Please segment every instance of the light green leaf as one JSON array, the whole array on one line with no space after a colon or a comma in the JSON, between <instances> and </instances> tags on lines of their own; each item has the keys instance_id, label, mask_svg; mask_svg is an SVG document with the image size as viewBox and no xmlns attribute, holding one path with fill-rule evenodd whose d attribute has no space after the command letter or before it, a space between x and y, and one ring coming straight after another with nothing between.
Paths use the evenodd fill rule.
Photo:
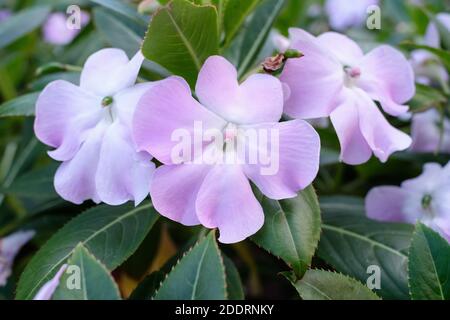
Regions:
<instances>
[{"instance_id":1,"label":"light green leaf","mask_svg":"<svg viewBox=\"0 0 450 320\"><path fill-rule=\"evenodd\" d=\"M244 0L246 1L238 0L227 0L225 5L223 22L224 26L225 36L225 46L227 46L235 36L238 31L240 30L246 19L259 3L259 0Z\"/></svg>"},{"instance_id":2,"label":"light green leaf","mask_svg":"<svg viewBox=\"0 0 450 320\"><path fill-rule=\"evenodd\" d=\"M60 283L52 298L54 300L120 300L120 293L117 286L106 267L99 261L80 243L75 248L67 263L68 268L61 278Z\"/></svg>"},{"instance_id":3,"label":"light green leaf","mask_svg":"<svg viewBox=\"0 0 450 320\"><path fill-rule=\"evenodd\" d=\"M409 277L409 285L412 299L417 300L450 300L450 244L437 233L424 225L419 223L416 228L409 253L409 261L408 265Z\"/></svg>"},{"instance_id":4,"label":"light green leaf","mask_svg":"<svg viewBox=\"0 0 450 320\"><path fill-rule=\"evenodd\" d=\"M215 7L211 5L203 6L196 5L186 0L174 0L166 7L157 12L153 18L143 43L142 52L147 59L154 61L174 74L184 77L192 87L195 85L198 73L206 59L210 56L218 53L218 34L217 11Z\"/></svg>"},{"instance_id":5,"label":"light green leaf","mask_svg":"<svg viewBox=\"0 0 450 320\"><path fill-rule=\"evenodd\" d=\"M304 301L305 300L380 300L380 298L366 286L356 280L341 274L337 273L320 270L309 270L302 279L294 283L293 284Z\"/></svg>"},{"instance_id":6,"label":"light green leaf","mask_svg":"<svg viewBox=\"0 0 450 320\"><path fill-rule=\"evenodd\" d=\"M36 6L23 10L0 23L0 49L12 43L18 39L39 27L45 20L50 11L50 7L46 6Z\"/></svg>"},{"instance_id":7,"label":"light green leaf","mask_svg":"<svg viewBox=\"0 0 450 320\"><path fill-rule=\"evenodd\" d=\"M381 271L381 289L376 292L385 299L409 299L409 295L407 283L407 252L412 238L413 226L401 224L382 223L370 220L365 215L364 201L362 199L347 197L322 197L321 201L322 217L322 234L319 245L318 255L340 272L355 278L365 283L371 274L367 272L369 266L378 266Z\"/></svg>"},{"instance_id":8,"label":"light green leaf","mask_svg":"<svg viewBox=\"0 0 450 320\"><path fill-rule=\"evenodd\" d=\"M243 30L243 35L239 36L243 38L240 43L238 65L238 74L240 78L244 75L246 71L253 66L255 58L263 47L275 20L278 16L285 3L285 0L262 0Z\"/></svg>"},{"instance_id":9,"label":"light green leaf","mask_svg":"<svg viewBox=\"0 0 450 320\"><path fill-rule=\"evenodd\" d=\"M167 276L156 293L153 299L160 300L223 300L227 298L226 287L225 271L221 255L216 241L214 232L210 232L209 235L204 238L182 257L178 263Z\"/></svg>"},{"instance_id":10,"label":"light green leaf","mask_svg":"<svg viewBox=\"0 0 450 320\"><path fill-rule=\"evenodd\" d=\"M122 263L136 250L156 221L159 216L149 202L137 207L131 204L114 207L104 205L95 207L76 217L55 234L36 254L26 267L19 281L17 292L17 299L31 299L42 285L53 277L62 264L64 264L74 251L76 246L81 242L91 252L111 271Z\"/></svg>"},{"instance_id":11,"label":"light green leaf","mask_svg":"<svg viewBox=\"0 0 450 320\"><path fill-rule=\"evenodd\" d=\"M119 0L90 0L93 2L113 11L114 11L129 18L142 25L147 25L149 21L149 18L139 13L136 8L132 7L127 3L123 1Z\"/></svg>"},{"instance_id":12,"label":"light green leaf","mask_svg":"<svg viewBox=\"0 0 450 320\"><path fill-rule=\"evenodd\" d=\"M0 118L4 117L21 116L33 116L35 112L35 104L40 93L38 91L33 93L27 94L8 101L1 105L0 106Z\"/></svg>"},{"instance_id":13,"label":"light green leaf","mask_svg":"<svg viewBox=\"0 0 450 320\"><path fill-rule=\"evenodd\" d=\"M319 204L314 190L312 186L299 193L296 198L279 201L273 200L263 197L261 202L265 215L265 223L261 230L251 238L254 242L274 255L282 259L300 276L305 272L310 265L319 241L321 220Z\"/></svg>"}]
</instances>

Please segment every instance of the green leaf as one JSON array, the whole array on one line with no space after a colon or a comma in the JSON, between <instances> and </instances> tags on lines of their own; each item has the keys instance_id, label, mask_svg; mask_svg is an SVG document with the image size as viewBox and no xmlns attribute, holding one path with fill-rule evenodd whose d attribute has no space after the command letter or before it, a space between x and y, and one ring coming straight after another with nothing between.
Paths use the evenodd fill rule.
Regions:
<instances>
[{"instance_id":1,"label":"green leaf","mask_svg":"<svg viewBox=\"0 0 450 320\"><path fill-rule=\"evenodd\" d=\"M441 22L442 21L435 16L431 18L432 19L436 26L439 32L441 40L441 42L446 49L450 50L450 33L448 27Z\"/></svg>"},{"instance_id":2,"label":"green leaf","mask_svg":"<svg viewBox=\"0 0 450 320\"><path fill-rule=\"evenodd\" d=\"M106 267L99 261L81 244L75 247L72 255L67 262L68 268L61 278L60 283L52 298L54 300L120 300L120 294L117 286Z\"/></svg>"},{"instance_id":3,"label":"green leaf","mask_svg":"<svg viewBox=\"0 0 450 320\"><path fill-rule=\"evenodd\" d=\"M90 0L93 2L113 11L114 11L129 18L142 25L148 25L149 18L139 13L136 8L131 6L125 2L120 0Z\"/></svg>"},{"instance_id":4,"label":"green leaf","mask_svg":"<svg viewBox=\"0 0 450 320\"><path fill-rule=\"evenodd\" d=\"M184 77L192 87L195 85L198 73L206 59L210 56L218 53L218 34L217 11L215 7L211 5L205 6L199 6L185 0L175 0L166 7L158 11L153 18L144 41L142 51L146 58L155 62L164 67L174 74Z\"/></svg>"},{"instance_id":5,"label":"green leaf","mask_svg":"<svg viewBox=\"0 0 450 320\"><path fill-rule=\"evenodd\" d=\"M111 11L103 8L96 8L94 11L94 19L97 29L106 42L110 44L113 47L123 49L127 54L130 57L134 56L140 49L142 42L142 38L139 34L140 31L132 27L129 21L125 19L121 19L112 14ZM152 61L145 60L143 64L143 68L157 75L157 78L164 78L170 75L167 71Z\"/></svg>"},{"instance_id":6,"label":"green leaf","mask_svg":"<svg viewBox=\"0 0 450 320\"><path fill-rule=\"evenodd\" d=\"M447 70L449 70L450 72L450 51L448 51L424 45L415 44L410 42L406 42L402 44L403 47L407 49L422 49L428 51L432 53L441 59L442 63L446 66Z\"/></svg>"},{"instance_id":7,"label":"green leaf","mask_svg":"<svg viewBox=\"0 0 450 320\"><path fill-rule=\"evenodd\" d=\"M4 117L21 116L33 116L35 112L35 104L40 93L36 92L34 93L27 94L8 101L1 105L0 106L0 118Z\"/></svg>"},{"instance_id":8,"label":"green leaf","mask_svg":"<svg viewBox=\"0 0 450 320\"><path fill-rule=\"evenodd\" d=\"M257 8L243 30L242 40L239 51L240 55L238 61L238 74L240 78L244 75L247 70L252 67L257 56L264 44L269 34L275 20L278 16L285 3L285 0L262 0L260 5Z\"/></svg>"},{"instance_id":9,"label":"green leaf","mask_svg":"<svg viewBox=\"0 0 450 320\"><path fill-rule=\"evenodd\" d=\"M12 43L18 39L32 31L40 26L45 20L50 11L50 7L46 6L36 6L28 9L23 10L0 23L0 48L3 48Z\"/></svg>"},{"instance_id":10,"label":"green leaf","mask_svg":"<svg viewBox=\"0 0 450 320\"><path fill-rule=\"evenodd\" d=\"M321 220L319 204L314 190L312 186L300 192L296 198L279 201L273 200L263 197L261 202L265 215L265 222L261 230L251 238L254 242L265 249L272 254L281 258L293 269L298 276L302 275L310 265L319 241Z\"/></svg>"},{"instance_id":11,"label":"green leaf","mask_svg":"<svg viewBox=\"0 0 450 320\"><path fill-rule=\"evenodd\" d=\"M102 8L96 8L93 10L94 14L94 19L96 27L102 36L111 46L122 49L129 55L127 56L133 56L139 50L142 40L142 38L132 29L127 26L127 25L117 18L109 13L109 11Z\"/></svg>"},{"instance_id":12,"label":"green leaf","mask_svg":"<svg viewBox=\"0 0 450 320\"><path fill-rule=\"evenodd\" d=\"M447 97L438 90L429 86L421 84L416 84L416 94L409 104L412 112L423 112L431 108L439 107L442 104L447 102Z\"/></svg>"},{"instance_id":13,"label":"green leaf","mask_svg":"<svg viewBox=\"0 0 450 320\"><path fill-rule=\"evenodd\" d=\"M136 250L156 221L159 216L149 202L138 207L130 204L114 207L104 205L95 207L76 217L55 234L36 254L24 270L19 282L17 292L17 299L31 299L42 285L51 279L72 254L78 244L82 243L91 252L111 271L122 263Z\"/></svg>"},{"instance_id":14,"label":"green leaf","mask_svg":"<svg viewBox=\"0 0 450 320\"><path fill-rule=\"evenodd\" d=\"M225 271L221 255L216 241L214 232L210 232L209 235L204 238L182 257L178 264L174 267L155 294L154 299L159 300L223 300L227 298L226 288Z\"/></svg>"},{"instance_id":15,"label":"green leaf","mask_svg":"<svg viewBox=\"0 0 450 320\"><path fill-rule=\"evenodd\" d=\"M332 149L326 147L322 147L321 150L320 161L320 165L322 166L326 166L340 163L340 154L339 152Z\"/></svg>"},{"instance_id":16,"label":"green leaf","mask_svg":"<svg viewBox=\"0 0 450 320\"><path fill-rule=\"evenodd\" d=\"M424 225L419 223L416 228L410 248L408 268L409 272L409 285L412 299L417 300L450 300L450 244L437 233Z\"/></svg>"},{"instance_id":17,"label":"green leaf","mask_svg":"<svg viewBox=\"0 0 450 320\"><path fill-rule=\"evenodd\" d=\"M78 86L80 77L80 72L54 72L56 73L52 73L44 75L40 77L34 81L29 85L29 89L33 91L42 91L50 82L58 80L62 80L70 82Z\"/></svg>"},{"instance_id":18,"label":"green leaf","mask_svg":"<svg viewBox=\"0 0 450 320\"><path fill-rule=\"evenodd\" d=\"M302 279L294 283L293 284L304 301L305 300L380 300L380 298L366 286L356 280L341 274L320 270L309 270Z\"/></svg>"},{"instance_id":19,"label":"green leaf","mask_svg":"<svg viewBox=\"0 0 450 320\"><path fill-rule=\"evenodd\" d=\"M58 165L57 163L51 163L51 164L38 169L33 170L26 173L18 177L9 187L4 190L0 188L3 193L10 194L17 196L32 198L54 198L58 196L54 188L53 179L57 169Z\"/></svg>"},{"instance_id":20,"label":"green leaf","mask_svg":"<svg viewBox=\"0 0 450 320\"><path fill-rule=\"evenodd\" d=\"M231 259L224 255L223 254L223 258L227 283L227 295L228 299L233 300L245 300L244 292L242 284L239 273L236 267Z\"/></svg>"},{"instance_id":21,"label":"green leaf","mask_svg":"<svg viewBox=\"0 0 450 320\"><path fill-rule=\"evenodd\" d=\"M165 278L165 274L160 271L155 271L145 278L135 289L130 296L129 300L152 300L153 295L159 287L161 283Z\"/></svg>"},{"instance_id":22,"label":"green leaf","mask_svg":"<svg viewBox=\"0 0 450 320\"><path fill-rule=\"evenodd\" d=\"M409 292L407 284L407 254L413 231L413 226L401 224L381 223L367 219L365 215L364 201L362 199L347 197L322 197L321 201L322 215L322 234L319 245L318 255L338 271L355 278L365 283L371 274L367 271L369 266L378 266L381 270L381 288L378 293L385 299L409 299Z\"/></svg>"},{"instance_id":23,"label":"green leaf","mask_svg":"<svg viewBox=\"0 0 450 320\"><path fill-rule=\"evenodd\" d=\"M225 46L227 46L235 36L238 31L240 30L246 19L259 3L259 0L244 0L246 1L238 0L228 0L225 5L223 22L224 26L225 36Z\"/></svg>"}]
</instances>

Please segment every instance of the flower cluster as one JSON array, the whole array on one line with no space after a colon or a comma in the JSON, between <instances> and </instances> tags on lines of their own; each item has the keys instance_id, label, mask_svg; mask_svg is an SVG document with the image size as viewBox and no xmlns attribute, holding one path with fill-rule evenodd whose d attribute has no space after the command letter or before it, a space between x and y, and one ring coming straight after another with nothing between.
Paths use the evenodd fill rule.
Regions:
<instances>
[{"instance_id":1,"label":"flower cluster","mask_svg":"<svg viewBox=\"0 0 450 320\"><path fill-rule=\"evenodd\" d=\"M138 204L150 193L155 209L163 215L185 225L199 225L220 230L220 241L226 243L238 242L258 231L264 223L263 209L253 193L252 183L268 198L278 200L292 198L314 181L319 169L320 140L318 134L305 119L330 117L339 137L342 148L341 158L345 163L358 164L368 161L373 152L381 161L386 161L392 152L409 148L411 138L389 124L374 101L378 101L385 112L397 116L407 112L408 107L404 105L415 93L413 69L400 52L388 46L382 46L365 55L357 45L347 37L334 33L328 33L316 38L301 29L291 29L290 47L303 53L305 57L289 59L279 79L268 74L253 74L240 84L234 66L223 57L215 56L208 58L199 73L194 98L190 87L184 79L174 76L158 82L135 84L143 59L141 52L129 60L123 51L116 49L104 49L91 56L83 68L79 87L64 81L51 82L40 95L36 107L35 133L42 142L54 148L49 154L54 159L63 162L55 175L55 188L64 199L79 204L86 200L117 205L133 200ZM281 122L283 113L296 119ZM162 164L156 171L152 156Z\"/></svg>"}]
</instances>

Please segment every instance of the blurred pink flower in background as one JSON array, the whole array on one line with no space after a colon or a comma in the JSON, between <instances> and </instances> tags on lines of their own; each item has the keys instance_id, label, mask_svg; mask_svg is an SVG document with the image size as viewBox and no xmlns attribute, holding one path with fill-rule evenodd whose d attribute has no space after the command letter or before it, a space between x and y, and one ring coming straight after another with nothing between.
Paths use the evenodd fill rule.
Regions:
<instances>
[{"instance_id":1,"label":"blurred pink flower in background","mask_svg":"<svg viewBox=\"0 0 450 320\"><path fill-rule=\"evenodd\" d=\"M406 59L398 50L386 45L380 46L365 55L357 44L344 35L331 32L315 37L303 30L294 28L290 30L291 47L303 53L305 57L288 60L279 79L288 86L285 113L292 117L303 119L330 117L341 143L341 161L354 165L364 163L374 154L384 163L393 152L407 149L411 144L411 137L390 125L373 100L378 101L386 113L397 116L407 113L409 106L403 105L415 95L414 72Z\"/></svg>"},{"instance_id":2,"label":"blurred pink flower in background","mask_svg":"<svg viewBox=\"0 0 450 320\"><path fill-rule=\"evenodd\" d=\"M368 17L367 9L371 6L379 4L379 0L327 0L325 5L325 9L328 16L331 27L335 30L341 31L351 27L359 27L363 25Z\"/></svg>"},{"instance_id":3,"label":"blurred pink flower in background","mask_svg":"<svg viewBox=\"0 0 450 320\"><path fill-rule=\"evenodd\" d=\"M411 52L411 57L410 61L415 71L417 82L424 84L430 84L434 81L441 82L448 82L449 76L446 70L442 65L438 57L436 57L432 52L420 49ZM423 43L428 46L435 48L441 48L441 37L438 28L434 22L431 22L428 26ZM436 16L436 18L442 25L445 28L450 32L450 14L446 13L441 13Z\"/></svg>"},{"instance_id":4,"label":"blurred pink flower in background","mask_svg":"<svg viewBox=\"0 0 450 320\"><path fill-rule=\"evenodd\" d=\"M249 179L270 199L282 199L295 197L299 191L310 185L316 176L319 168L320 141L317 133L309 124L301 120L288 121L279 123L283 110L283 94L282 85L277 78L264 74L254 74L239 85L237 78L237 72L234 66L222 57L212 56L205 63L200 71L195 91L199 102L193 98L188 84L179 77L168 78L147 92L140 101L135 113L133 124L134 138L140 150L149 152L164 164L156 170L150 191L154 207L162 215L185 225L202 225L208 228L220 228L220 242L232 243L241 241L257 232L265 222L262 208L252 191ZM242 163L214 162L210 163L190 161L175 163L172 158L172 152L177 144L172 137L174 131L182 129L194 136L196 122L201 122L204 130L213 129L226 137L223 145L217 145L217 141L212 140L205 144L201 151L203 156L207 157L212 154L233 158L237 152L233 144L242 138L238 129L275 130L279 133L278 145L279 169L271 175L262 174L261 169L264 165L260 163L254 164L246 161ZM267 140L265 145L255 145L250 142L244 144L246 152L254 149L260 154L265 154L267 146Z\"/></svg>"},{"instance_id":5,"label":"blurred pink flower in background","mask_svg":"<svg viewBox=\"0 0 450 320\"><path fill-rule=\"evenodd\" d=\"M34 231L19 231L8 236L4 238L0 239L0 287L6 285L8 279L11 274L14 260L16 256L22 247L34 237L35 233Z\"/></svg>"},{"instance_id":6,"label":"blurred pink flower in background","mask_svg":"<svg viewBox=\"0 0 450 320\"><path fill-rule=\"evenodd\" d=\"M57 45L65 45L71 43L75 38L81 31L81 29L73 29L69 26L67 22L69 16L64 13L60 12L56 12L49 15L42 29L44 41L50 44ZM81 28L85 26L89 23L90 19L90 14L84 11L81 11L80 14L81 19L80 24Z\"/></svg>"},{"instance_id":7,"label":"blurred pink flower in background","mask_svg":"<svg viewBox=\"0 0 450 320\"><path fill-rule=\"evenodd\" d=\"M416 152L427 152L434 153L432 152L450 153L450 119L443 117L436 109L432 109L425 112L414 114L412 120L412 126L411 128L413 143L410 149Z\"/></svg>"},{"instance_id":8,"label":"blurred pink flower in background","mask_svg":"<svg viewBox=\"0 0 450 320\"><path fill-rule=\"evenodd\" d=\"M131 134L131 124L133 112L140 98L154 83L144 83L135 85L139 71L144 59L143 55L139 52L130 60L124 51L117 49L103 49L88 57L81 74L80 86L61 80L51 82L41 93L36 104L35 132L40 141L54 148L49 154L53 159L63 162L56 172L54 184L59 195L66 200L78 204L90 199L97 203L102 202L112 205L119 205L131 200L138 204L143 201L148 194L151 179L155 166L151 161L152 156L145 152L137 153Z\"/></svg>"},{"instance_id":9,"label":"blurred pink flower in background","mask_svg":"<svg viewBox=\"0 0 450 320\"><path fill-rule=\"evenodd\" d=\"M6 9L0 9L0 22L1 22L5 20L9 17L10 17L12 13L11 12L10 10Z\"/></svg>"},{"instance_id":10,"label":"blurred pink flower in background","mask_svg":"<svg viewBox=\"0 0 450 320\"><path fill-rule=\"evenodd\" d=\"M375 220L390 222L401 222L414 224L419 221L432 228L438 232L450 242L450 163L443 167L435 163L430 163L425 165L422 175L414 179L407 180L402 183L400 187L394 186L383 186L372 189L368 194L366 198L366 209L368 217Z\"/></svg>"}]
</instances>

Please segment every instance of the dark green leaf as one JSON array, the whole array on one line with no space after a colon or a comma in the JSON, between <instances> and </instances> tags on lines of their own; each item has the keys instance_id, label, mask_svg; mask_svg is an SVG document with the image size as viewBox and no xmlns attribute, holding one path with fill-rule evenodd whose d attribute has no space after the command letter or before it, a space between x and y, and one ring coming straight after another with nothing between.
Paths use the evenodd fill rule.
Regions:
<instances>
[{"instance_id":1,"label":"dark green leaf","mask_svg":"<svg viewBox=\"0 0 450 320\"><path fill-rule=\"evenodd\" d=\"M0 49L12 43L16 40L27 34L32 31L38 27L43 23L50 11L50 7L46 6L38 6L25 9L0 23Z\"/></svg>"},{"instance_id":2,"label":"dark green leaf","mask_svg":"<svg viewBox=\"0 0 450 320\"><path fill-rule=\"evenodd\" d=\"M246 1L238 0L228 0L225 5L224 16L223 20L225 35L225 46L230 43L236 34L241 28L249 14L253 11L258 4L260 0L244 0Z\"/></svg>"},{"instance_id":3,"label":"dark green leaf","mask_svg":"<svg viewBox=\"0 0 450 320\"><path fill-rule=\"evenodd\" d=\"M89 249L109 270L113 270L127 259L137 248L157 220L159 216L154 210L151 204L147 203L137 207L131 204L115 207L103 205L91 209L75 218L60 230L40 249L27 266L21 277L18 285L17 294L17 299L31 299L42 285L53 277L62 264L71 256L76 246L81 243Z\"/></svg>"},{"instance_id":4,"label":"dark green leaf","mask_svg":"<svg viewBox=\"0 0 450 320\"><path fill-rule=\"evenodd\" d=\"M80 77L80 72L57 72L55 73L50 73L38 78L38 79L32 82L29 86L30 90L34 91L43 90L50 82L58 80L64 80L72 83L78 86Z\"/></svg>"},{"instance_id":5,"label":"dark green leaf","mask_svg":"<svg viewBox=\"0 0 450 320\"><path fill-rule=\"evenodd\" d=\"M382 223L366 219L363 199L344 197L325 197L321 199L322 217L323 221L322 226L323 231L319 245L318 255L339 271L365 283L370 275L367 271L369 266L378 266L381 271L381 289L378 293L385 299L409 299L409 295L407 283L407 253L411 240L413 229L410 225Z\"/></svg>"},{"instance_id":6,"label":"dark green leaf","mask_svg":"<svg viewBox=\"0 0 450 320\"><path fill-rule=\"evenodd\" d=\"M366 286L356 280L341 274L337 273L320 270L309 270L302 279L294 283L293 284L299 293L303 300L380 300L380 298Z\"/></svg>"},{"instance_id":7,"label":"dark green leaf","mask_svg":"<svg viewBox=\"0 0 450 320\"><path fill-rule=\"evenodd\" d=\"M137 12L136 8L135 8L131 6L125 2L120 0L91 0L91 1L109 9L127 17L139 23L139 24L146 25L148 24L149 18L146 17Z\"/></svg>"},{"instance_id":8,"label":"dark green leaf","mask_svg":"<svg viewBox=\"0 0 450 320\"><path fill-rule=\"evenodd\" d=\"M0 106L0 117L23 116L33 116L35 111L35 104L39 95L39 92L35 92L18 97L12 100L6 102Z\"/></svg>"},{"instance_id":9,"label":"dark green leaf","mask_svg":"<svg viewBox=\"0 0 450 320\"><path fill-rule=\"evenodd\" d=\"M420 84L416 84L416 94L409 104L412 112L422 112L434 107L437 107L442 104L447 102L448 98L438 90L434 88L424 85Z\"/></svg>"},{"instance_id":10,"label":"dark green leaf","mask_svg":"<svg viewBox=\"0 0 450 320\"><path fill-rule=\"evenodd\" d=\"M231 259L226 256L222 254L224 263L227 282L227 295L229 300L244 300L245 298L243 289L242 284L239 273L236 267Z\"/></svg>"},{"instance_id":11,"label":"dark green leaf","mask_svg":"<svg viewBox=\"0 0 450 320\"><path fill-rule=\"evenodd\" d=\"M81 244L78 244L75 248L67 263L68 268L61 278L60 283L53 296L53 300L120 300L120 294L117 286L106 267ZM74 278L79 277L78 280Z\"/></svg>"},{"instance_id":12,"label":"dark green leaf","mask_svg":"<svg viewBox=\"0 0 450 320\"><path fill-rule=\"evenodd\" d=\"M111 46L122 49L129 55L127 56L133 56L139 50L142 40L142 38L132 29L127 26L127 25L117 18L109 13L109 11L102 8L95 8L93 12L94 12L94 19L97 29L100 33Z\"/></svg>"},{"instance_id":13,"label":"dark green leaf","mask_svg":"<svg viewBox=\"0 0 450 320\"><path fill-rule=\"evenodd\" d=\"M166 7L157 12L153 18L144 41L142 51L145 57L161 65L174 74L184 77L192 87L194 86L198 73L204 62L208 57L218 52L218 34L217 11L214 6L198 6L186 0L175 0Z\"/></svg>"},{"instance_id":14,"label":"dark green leaf","mask_svg":"<svg viewBox=\"0 0 450 320\"><path fill-rule=\"evenodd\" d=\"M239 51L240 55L238 61L238 71L239 77L242 77L254 63L255 58L257 57L259 52L262 48L269 34L273 24L278 15L285 4L285 0L262 0L243 30L242 40Z\"/></svg>"},{"instance_id":15,"label":"dark green leaf","mask_svg":"<svg viewBox=\"0 0 450 320\"><path fill-rule=\"evenodd\" d=\"M408 268L409 274L409 285L412 299L417 300L450 300L450 247L449 243L434 231L422 224L418 224L412 240L409 256Z\"/></svg>"},{"instance_id":16,"label":"dark green leaf","mask_svg":"<svg viewBox=\"0 0 450 320\"><path fill-rule=\"evenodd\" d=\"M166 275L160 271L155 271L144 279L131 294L129 300L151 300L156 291L159 287L161 283L164 279Z\"/></svg>"},{"instance_id":17,"label":"dark green leaf","mask_svg":"<svg viewBox=\"0 0 450 320\"><path fill-rule=\"evenodd\" d=\"M183 257L167 276L156 293L153 299L160 300L223 300L227 298L226 288L225 271L221 255L215 239L215 233L210 231L209 235L204 238L188 252Z\"/></svg>"},{"instance_id":18,"label":"dark green leaf","mask_svg":"<svg viewBox=\"0 0 450 320\"><path fill-rule=\"evenodd\" d=\"M279 201L273 200L263 197L261 202L265 215L265 223L261 230L251 238L252 240L272 254L281 258L300 276L305 272L310 265L320 237L320 227L321 223L320 210L316 194L312 186L299 193L296 198Z\"/></svg>"}]
</instances>

